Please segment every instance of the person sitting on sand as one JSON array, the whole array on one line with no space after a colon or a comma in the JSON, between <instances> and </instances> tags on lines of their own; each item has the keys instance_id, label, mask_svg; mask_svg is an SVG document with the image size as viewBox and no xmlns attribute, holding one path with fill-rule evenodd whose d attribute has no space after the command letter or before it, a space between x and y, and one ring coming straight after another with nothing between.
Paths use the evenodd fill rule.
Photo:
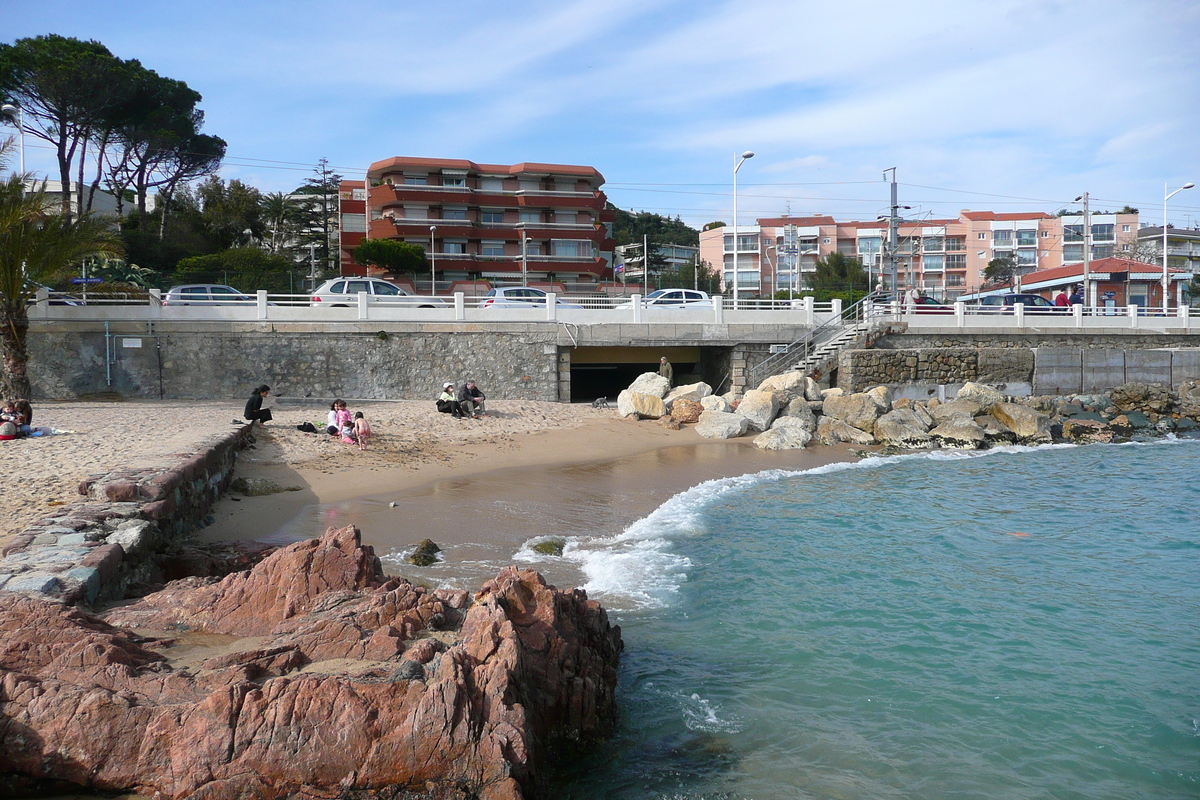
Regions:
<instances>
[{"instance_id":1,"label":"person sitting on sand","mask_svg":"<svg viewBox=\"0 0 1200 800\"><path fill-rule=\"evenodd\" d=\"M25 422L21 413L17 408L16 401L11 399L5 401L3 408L0 408L0 422L10 422L18 427Z\"/></svg>"},{"instance_id":2,"label":"person sitting on sand","mask_svg":"<svg viewBox=\"0 0 1200 800\"><path fill-rule=\"evenodd\" d=\"M262 426L273 418L270 409L262 409L262 403L268 395L270 390L268 385L260 385L254 390L246 404L243 417L253 426L256 421Z\"/></svg>"},{"instance_id":3,"label":"person sitting on sand","mask_svg":"<svg viewBox=\"0 0 1200 800\"><path fill-rule=\"evenodd\" d=\"M332 435L345 437L345 432L348 427L352 429L353 425L352 414L348 410L345 400L336 400L335 424L336 428Z\"/></svg>"},{"instance_id":4,"label":"person sitting on sand","mask_svg":"<svg viewBox=\"0 0 1200 800\"><path fill-rule=\"evenodd\" d=\"M454 384L450 382L446 382L443 386L443 391L436 402L436 405L439 412L452 414L454 418L465 418L466 416L462 410L454 392Z\"/></svg>"},{"instance_id":5,"label":"person sitting on sand","mask_svg":"<svg viewBox=\"0 0 1200 800\"><path fill-rule=\"evenodd\" d=\"M367 451L372 434L371 428L365 417L364 413L360 411L355 413L354 418L354 426L353 428L360 451Z\"/></svg>"},{"instance_id":6,"label":"person sitting on sand","mask_svg":"<svg viewBox=\"0 0 1200 800\"><path fill-rule=\"evenodd\" d=\"M23 434L28 435L32 433L32 419L33 413L30 401L26 399L16 399L15 406L18 412L22 417L22 421L17 425Z\"/></svg>"},{"instance_id":7,"label":"person sitting on sand","mask_svg":"<svg viewBox=\"0 0 1200 800\"><path fill-rule=\"evenodd\" d=\"M327 415L327 420L326 431L331 436L337 436L340 430L337 417L339 406L344 402L338 399L331 403L329 411Z\"/></svg>"},{"instance_id":8,"label":"person sitting on sand","mask_svg":"<svg viewBox=\"0 0 1200 800\"><path fill-rule=\"evenodd\" d=\"M477 387L473 380L468 380L458 392L457 398L462 413L477 419L483 416L483 411L485 396Z\"/></svg>"}]
</instances>

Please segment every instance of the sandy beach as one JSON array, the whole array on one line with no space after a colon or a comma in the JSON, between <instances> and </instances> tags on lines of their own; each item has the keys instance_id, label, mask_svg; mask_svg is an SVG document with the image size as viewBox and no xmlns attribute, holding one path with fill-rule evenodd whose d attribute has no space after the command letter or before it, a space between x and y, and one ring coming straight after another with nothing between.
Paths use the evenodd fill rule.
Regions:
<instances>
[{"instance_id":1,"label":"sandy beach","mask_svg":"<svg viewBox=\"0 0 1200 800\"><path fill-rule=\"evenodd\" d=\"M198 540L263 539L282 543L319 534L330 524L356 523L385 559L428 536L447 549L444 573L451 568L455 583L471 580L509 559L529 538L548 533L586 534L619 528L651 511L671 496L706 480L768 469L801 469L853 457L845 447L761 453L748 438L724 441L704 440L690 426L676 432L654 422L619 419L614 409L531 401L489 401L488 413L480 420L457 420L422 401L350 402L350 411L363 411L375 433L367 452L325 435L302 433L295 426L307 421L323 429L325 406L270 402L276 418L258 434L256 443L240 455L235 475L265 477L292 491L258 497L228 494L213 511L214 523L196 533ZM56 505L76 501L78 483L91 474L118 467L170 465L209 436L229 430L240 416L241 402L132 401L128 402L48 402L35 405L35 423L68 433L2 443L0 458L9 475L22 475L3 495L3 540ZM432 575L416 570L389 560L389 570L421 579ZM479 569L452 571L452 564L478 563ZM554 580L573 581L578 575L560 571Z\"/></svg>"}]
</instances>

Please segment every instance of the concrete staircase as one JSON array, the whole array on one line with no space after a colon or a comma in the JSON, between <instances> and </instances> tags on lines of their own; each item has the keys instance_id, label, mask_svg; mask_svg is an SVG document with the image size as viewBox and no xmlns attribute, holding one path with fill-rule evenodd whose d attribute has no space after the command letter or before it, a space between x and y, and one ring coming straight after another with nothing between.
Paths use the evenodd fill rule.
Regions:
<instances>
[{"instance_id":1,"label":"concrete staircase","mask_svg":"<svg viewBox=\"0 0 1200 800\"><path fill-rule=\"evenodd\" d=\"M830 335L815 343L809 343L808 355L797 362L792 369L808 375L827 373L831 364L836 364L841 351L856 345L867 332L869 327L867 321L858 321L829 332Z\"/></svg>"}]
</instances>

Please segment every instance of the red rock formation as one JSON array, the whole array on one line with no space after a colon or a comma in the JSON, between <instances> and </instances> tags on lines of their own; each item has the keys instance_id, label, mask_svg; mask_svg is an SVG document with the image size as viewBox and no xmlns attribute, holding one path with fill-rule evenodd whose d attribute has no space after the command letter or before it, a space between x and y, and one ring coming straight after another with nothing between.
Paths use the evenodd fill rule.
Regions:
<instances>
[{"instance_id":1,"label":"red rock formation","mask_svg":"<svg viewBox=\"0 0 1200 800\"><path fill-rule=\"evenodd\" d=\"M538 781L550 744L561 738L585 741L602 734L611 720L620 637L601 607L580 591L558 591L533 572L508 568L482 589L469 609L465 592L433 591L384 576L370 547L362 547L356 529L348 528L277 551L251 570L220 580L186 579L100 620L73 608L0 592L0 771L71 782L92 788L215 800L286 797L431 797L515 800ZM201 663L181 661L164 640L133 635L133 626L235 642Z\"/></svg>"}]
</instances>

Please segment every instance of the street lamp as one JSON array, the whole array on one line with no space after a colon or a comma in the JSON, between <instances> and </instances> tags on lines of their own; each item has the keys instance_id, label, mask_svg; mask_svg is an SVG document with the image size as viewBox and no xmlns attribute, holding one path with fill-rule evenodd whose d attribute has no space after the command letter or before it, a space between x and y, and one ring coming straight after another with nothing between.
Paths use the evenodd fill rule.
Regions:
<instances>
[{"instance_id":1,"label":"street lamp","mask_svg":"<svg viewBox=\"0 0 1200 800\"><path fill-rule=\"evenodd\" d=\"M530 239L522 230L522 287L527 287L527 250Z\"/></svg>"},{"instance_id":2,"label":"street lamp","mask_svg":"<svg viewBox=\"0 0 1200 800\"><path fill-rule=\"evenodd\" d=\"M25 170L24 128L22 121L22 116L20 107L10 103L6 103L0 109L0 114L13 119L19 132L19 154L20 174L25 175Z\"/></svg>"},{"instance_id":3,"label":"street lamp","mask_svg":"<svg viewBox=\"0 0 1200 800\"><path fill-rule=\"evenodd\" d=\"M738 214L737 191L737 175L740 168L747 159L754 157L754 152L747 150L741 154L740 158L736 157L735 166L733 172L733 270L734 304L735 311L738 307L739 293L738 254Z\"/></svg>"},{"instance_id":4,"label":"street lamp","mask_svg":"<svg viewBox=\"0 0 1200 800\"><path fill-rule=\"evenodd\" d=\"M1084 206L1083 229L1084 238L1083 247L1083 304L1085 308L1096 305L1092 300L1090 274L1091 240L1090 205L1090 194L1086 192L1075 198L1075 202L1083 202Z\"/></svg>"},{"instance_id":5,"label":"street lamp","mask_svg":"<svg viewBox=\"0 0 1200 800\"><path fill-rule=\"evenodd\" d=\"M436 297L436 225L430 225L431 239L431 247L430 251L431 261L431 295Z\"/></svg>"},{"instance_id":6,"label":"street lamp","mask_svg":"<svg viewBox=\"0 0 1200 800\"><path fill-rule=\"evenodd\" d=\"M1169 185L1164 184L1163 242L1163 250L1162 254L1163 264L1163 275L1162 279L1163 287L1162 307L1164 316L1168 313L1168 289L1169 283L1168 262L1167 203L1170 198L1184 190L1190 189L1195 186L1194 182L1189 182L1169 194L1165 194Z\"/></svg>"}]
</instances>

